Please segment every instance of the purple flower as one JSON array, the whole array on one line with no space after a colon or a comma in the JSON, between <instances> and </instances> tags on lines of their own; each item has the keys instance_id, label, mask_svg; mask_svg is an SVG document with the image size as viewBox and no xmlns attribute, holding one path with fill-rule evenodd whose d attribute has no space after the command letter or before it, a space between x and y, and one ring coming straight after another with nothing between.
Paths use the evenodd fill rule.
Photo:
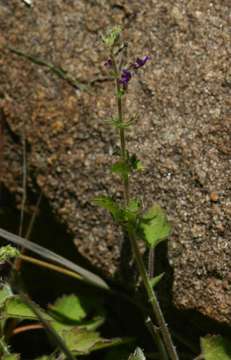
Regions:
<instances>
[{"instance_id":1,"label":"purple flower","mask_svg":"<svg viewBox=\"0 0 231 360\"><path fill-rule=\"evenodd\" d=\"M145 56L142 58L137 58L135 62L131 64L131 67L137 70L138 69L144 65L145 65L145 64L149 59L150 61L150 56Z\"/></svg>"},{"instance_id":2,"label":"purple flower","mask_svg":"<svg viewBox=\"0 0 231 360\"><path fill-rule=\"evenodd\" d=\"M104 64L104 66L109 68L112 67L112 59L109 58Z\"/></svg>"},{"instance_id":3,"label":"purple flower","mask_svg":"<svg viewBox=\"0 0 231 360\"><path fill-rule=\"evenodd\" d=\"M120 84L122 84L124 88L127 88L129 82L132 76L132 74L129 70L125 69L123 69L122 72L120 80L119 79Z\"/></svg>"}]
</instances>

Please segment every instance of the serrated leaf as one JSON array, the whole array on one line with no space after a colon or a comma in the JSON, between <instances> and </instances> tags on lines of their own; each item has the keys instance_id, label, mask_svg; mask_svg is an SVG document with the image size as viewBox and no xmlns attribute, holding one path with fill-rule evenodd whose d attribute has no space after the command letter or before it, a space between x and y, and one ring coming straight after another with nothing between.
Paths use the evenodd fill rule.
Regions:
<instances>
[{"instance_id":1,"label":"serrated leaf","mask_svg":"<svg viewBox=\"0 0 231 360\"><path fill-rule=\"evenodd\" d=\"M149 280L150 284L152 287L153 288L157 285L164 275L164 273L162 273L158 275L157 276L152 278Z\"/></svg>"},{"instance_id":2,"label":"serrated leaf","mask_svg":"<svg viewBox=\"0 0 231 360\"><path fill-rule=\"evenodd\" d=\"M113 217L116 221L120 221L122 218L122 211L118 204L110 197L106 196L95 197L94 202L95 204L107 210L111 213Z\"/></svg>"},{"instance_id":3,"label":"serrated leaf","mask_svg":"<svg viewBox=\"0 0 231 360\"><path fill-rule=\"evenodd\" d=\"M65 331L59 332L68 347L73 353L81 355L85 355L97 350L114 346L118 346L133 341L133 339L129 338L118 338L108 339L102 338L98 332L92 332L80 330L76 327L71 329L70 331Z\"/></svg>"},{"instance_id":4,"label":"serrated leaf","mask_svg":"<svg viewBox=\"0 0 231 360\"><path fill-rule=\"evenodd\" d=\"M100 341L100 335L98 332L94 332L82 331L77 328L73 328L69 331L64 331L60 333L69 349L73 352L84 354L90 353L93 347L96 343Z\"/></svg>"},{"instance_id":5,"label":"serrated leaf","mask_svg":"<svg viewBox=\"0 0 231 360\"><path fill-rule=\"evenodd\" d=\"M58 299L57 299L54 305L50 305L49 308L50 309L57 314L59 314L68 320L78 322L82 320L87 316L87 312L88 312L86 308L88 306L85 304L83 304L83 298L81 301L80 298L75 295L71 295L65 296L65 295Z\"/></svg>"},{"instance_id":6,"label":"serrated leaf","mask_svg":"<svg viewBox=\"0 0 231 360\"><path fill-rule=\"evenodd\" d=\"M205 360L230 360L231 358L231 342L219 335L217 336L209 336L202 338L201 339L201 343L202 353Z\"/></svg>"},{"instance_id":7,"label":"serrated leaf","mask_svg":"<svg viewBox=\"0 0 231 360\"><path fill-rule=\"evenodd\" d=\"M7 299L5 303L4 310L4 316L7 318L14 318L22 320L25 319L37 320L37 317L34 313L18 296L14 296L14 297ZM42 311L44 318L48 320L52 320L52 318L44 311Z\"/></svg>"},{"instance_id":8,"label":"serrated leaf","mask_svg":"<svg viewBox=\"0 0 231 360\"><path fill-rule=\"evenodd\" d=\"M170 235L171 229L170 223L168 221L164 210L157 204L153 206L142 216L142 218L140 222L140 232L143 239L147 242L149 246L153 248L160 242L164 240Z\"/></svg>"},{"instance_id":9,"label":"serrated leaf","mask_svg":"<svg viewBox=\"0 0 231 360\"><path fill-rule=\"evenodd\" d=\"M134 352L134 353L130 355L128 360L146 360L146 359L142 350L140 349L142 348L137 347Z\"/></svg>"}]
</instances>

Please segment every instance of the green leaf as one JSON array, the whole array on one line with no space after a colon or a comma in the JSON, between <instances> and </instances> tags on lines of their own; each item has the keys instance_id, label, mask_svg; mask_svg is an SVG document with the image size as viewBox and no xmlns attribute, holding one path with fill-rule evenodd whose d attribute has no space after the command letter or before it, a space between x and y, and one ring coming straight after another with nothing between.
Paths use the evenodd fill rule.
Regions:
<instances>
[{"instance_id":1,"label":"green leaf","mask_svg":"<svg viewBox=\"0 0 231 360\"><path fill-rule=\"evenodd\" d=\"M140 206L140 201L136 199L131 199L133 200L130 200L128 205L124 210L124 220L130 222L135 222L139 214L141 205Z\"/></svg>"},{"instance_id":2,"label":"green leaf","mask_svg":"<svg viewBox=\"0 0 231 360\"><path fill-rule=\"evenodd\" d=\"M140 229L140 234L144 240L148 243L149 246L153 248L160 242L164 240L169 236L171 231L171 227L168 221L164 210L157 204L153 206L143 215L139 225Z\"/></svg>"},{"instance_id":3,"label":"green leaf","mask_svg":"<svg viewBox=\"0 0 231 360\"><path fill-rule=\"evenodd\" d=\"M84 301L75 295L71 295L65 296L64 294L64 296L60 298L56 301L54 305L50 305L49 307L54 313L62 315L62 316L68 320L78 322L82 320L86 317L88 312L87 305L83 303Z\"/></svg>"},{"instance_id":4,"label":"green leaf","mask_svg":"<svg viewBox=\"0 0 231 360\"><path fill-rule=\"evenodd\" d=\"M117 118L112 118L108 120L105 121L107 122L111 125L116 128L120 129L124 128L123 129L130 127L132 123L131 122L127 122L121 121Z\"/></svg>"},{"instance_id":5,"label":"green leaf","mask_svg":"<svg viewBox=\"0 0 231 360\"><path fill-rule=\"evenodd\" d=\"M144 168L141 162L137 157L136 154L133 154L129 156L129 162L131 169L138 171L143 171Z\"/></svg>"},{"instance_id":6,"label":"green leaf","mask_svg":"<svg viewBox=\"0 0 231 360\"><path fill-rule=\"evenodd\" d=\"M56 301L54 305L50 305L49 308L51 310L51 314L56 318L56 322L53 325L56 330L66 329L70 329L70 325L78 324L78 328L83 328L90 331L94 330L103 324L105 320L105 314L102 305L98 299L96 298L93 299L88 297L72 295L67 295L69 296L64 296ZM88 318L91 313L91 319Z\"/></svg>"},{"instance_id":7,"label":"green leaf","mask_svg":"<svg viewBox=\"0 0 231 360\"><path fill-rule=\"evenodd\" d=\"M100 341L100 335L98 332L94 332L82 331L77 328L73 328L69 331L65 331L61 332L61 334L64 340L69 349L73 352L84 354L90 353L95 344Z\"/></svg>"},{"instance_id":8,"label":"green leaf","mask_svg":"<svg viewBox=\"0 0 231 360\"><path fill-rule=\"evenodd\" d=\"M118 174L123 178L127 178L130 172L130 168L128 164L126 162L122 161L120 161L116 162L116 163L112 165L111 170L113 173L117 173Z\"/></svg>"},{"instance_id":9,"label":"green leaf","mask_svg":"<svg viewBox=\"0 0 231 360\"><path fill-rule=\"evenodd\" d=\"M128 360L146 360L146 359L142 350L138 347L137 347L134 352L134 353L130 355Z\"/></svg>"},{"instance_id":10,"label":"green leaf","mask_svg":"<svg viewBox=\"0 0 231 360\"><path fill-rule=\"evenodd\" d=\"M113 217L116 221L120 221L122 218L122 210L118 204L110 197L106 196L95 197L94 202L95 204L107 210L111 213Z\"/></svg>"},{"instance_id":11,"label":"green leaf","mask_svg":"<svg viewBox=\"0 0 231 360\"><path fill-rule=\"evenodd\" d=\"M13 296L15 297L9 298L6 300L3 313L6 318L14 318L22 320L22 319L26 319L37 320L37 316L34 313L18 296ZM52 319L45 311L43 312L42 312L44 317L48 320L52 320Z\"/></svg>"},{"instance_id":12,"label":"green leaf","mask_svg":"<svg viewBox=\"0 0 231 360\"><path fill-rule=\"evenodd\" d=\"M120 26L116 26L112 28L107 30L106 34L102 36L102 39L105 44L110 47L114 46L118 41L121 33L122 32L122 28Z\"/></svg>"},{"instance_id":13,"label":"green leaf","mask_svg":"<svg viewBox=\"0 0 231 360\"><path fill-rule=\"evenodd\" d=\"M102 338L98 332L91 332L79 329L78 327L74 327L67 331L63 331L59 332L68 347L73 353L81 355L85 355L97 350L110 347L117 346L134 341L130 338L118 338L108 339Z\"/></svg>"},{"instance_id":14,"label":"green leaf","mask_svg":"<svg viewBox=\"0 0 231 360\"><path fill-rule=\"evenodd\" d=\"M203 338L201 338L201 343L202 353L205 360L230 360L231 358L231 342L219 335L217 336L207 336Z\"/></svg>"},{"instance_id":15,"label":"green leaf","mask_svg":"<svg viewBox=\"0 0 231 360\"><path fill-rule=\"evenodd\" d=\"M4 306L5 302L8 298L13 297L14 295L12 291L10 286L6 283L5 284L1 284L0 289L0 307Z\"/></svg>"},{"instance_id":16,"label":"green leaf","mask_svg":"<svg viewBox=\"0 0 231 360\"><path fill-rule=\"evenodd\" d=\"M15 354L11 353L13 354L8 354L2 355L4 356L0 359L5 360L19 360L21 359L20 354L17 354L13 353Z\"/></svg>"},{"instance_id":17,"label":"green leaf","mask_svg":"<svg viewBox=\"0 0 231 360\"><path fill-rule=\"evenodd\" d=\"M8 245L0 248L0 261L3 262L11 260L11 259L19 256L20 254L19 250L14 247L10 246L12 245Z\"/></svg>"},{"instance_id":18,"label":"green leaf","mask_svg":"<svg viewBox=\"0 0 231 360\"><path fill-rule=\"evenodd\" d=\"M152 278L149 280L150 284L153 288L157 285L164 275L164 273L162 273L156 276L157 277Z\"/></svg>"}]
</instances>

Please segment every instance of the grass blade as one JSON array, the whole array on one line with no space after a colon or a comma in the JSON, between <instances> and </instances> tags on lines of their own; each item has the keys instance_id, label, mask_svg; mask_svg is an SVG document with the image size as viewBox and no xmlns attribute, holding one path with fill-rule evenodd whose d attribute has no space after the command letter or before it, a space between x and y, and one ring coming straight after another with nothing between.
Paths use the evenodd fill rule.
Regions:
<instances>
[{"instance_id":1,"label":"grass blade","mask_svg":"<svg viewBox=\"0 0 231 360\"><path fill-rule=\"evenodd\" d=\"M41 246L25 239L12 233L0 228L0 237L15 244L23 247L39 255L43 258L56 263L65 267L77 273L82 276L83 280L93 285L101 288L105 290L109 290L109 287L105 281L97 275L83 268L69 260L44 247Z\"/></svg>"}]
</instances>

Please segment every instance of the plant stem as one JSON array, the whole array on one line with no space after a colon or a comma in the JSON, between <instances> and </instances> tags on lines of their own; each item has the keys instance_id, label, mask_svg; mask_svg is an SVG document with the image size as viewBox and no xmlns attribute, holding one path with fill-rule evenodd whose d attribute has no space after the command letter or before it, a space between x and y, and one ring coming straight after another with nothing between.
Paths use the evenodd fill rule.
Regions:
<instances>
[{"instance_id":1,"label":"plant stem","mask_svg":"<svg viewBox=\"0 0 231 360\"><path fill-rule=\"evenodd\" d=\"M153 313L156 319L166 348L170 359L173 360L178 360L178 356L175 349L173 342L162 312L157 298L153 289L150 284L148 275L141 255L138 246L134 232L133 228L128 228L129 239L130 239L133 252L138 269L141 277L150 303L152 308Z\"/></svg>"},{"instance_id":2,"label":"plant stem","mask_svg":"<svg viewBox=\"0 0 231 360\"><path fill-rule=\"evenodd\" d=\"M178 360L178 356L171 338L171 336L166 323L157 298L153 289L149 281L149 278L138 246L137 241L133 227L128 225L127 232L128 230L128 235L131 245L137 267L147 294L148 299L151 305L152 311L160 329L160 332L162 336L162 339L157 339L157 344L158 348L162 347L163 345L158 343L158 341L163 340L168 355L171 360ZM114 54L112 48L111 56L113 68L115 73L117 105L118 117L119 122L123 124L123 119L122 98L121 94L123 90L120 83L119 79L120 75L117 66ZM120 132L121 161L126 163L127 159L126 145L125 134L125 128L121 127ZM124 201L126 207L129 202L129 177L127 176L123 179L124 191ZM161 355L163 359L167 359L162 354Z\"/></svg>"},{"instance_id":3,"label":"plant stem","mask_svg":"<svg viewBox=\"0 0 231 360\"><path fill-rule=\"evenodd\" d=\"M57 345L61 352L65 355L66 359L71 360L75 360L75 357L67 346L66 343L56 330L52 326L47 319L45 319L37 304L36 304L29 298L27 294L26 294L20 289L18 289L19 294L21 298L25 303L33 312L36 315L38 319L44 326L50 336L54 341Z\"/></svg>"},{"instance_id":4,"label":"plant stem","mask_svg":"<svg viewBox=\"0 0 231 360\"><path fill-rule=\"evenodd\" d=\"M65 268L48 262L40 260L36 258L22 254L20 255L21 260L32 263L32 264L45 268L58 272L63 274L74 278L79 280L83 280L83 278L81 276L74 272Z\"/></svg>"},{"instance_id":5,"label":"plant stem","mask_svg":"<svg viewBox=\"0 0 231 360\"><path fill-rule=\"evenodd\" d=\"M15 328L12 332L12 336L28 331L40 329L42 329L45 327L42 324L38 323L33 323L35 324L26 325Z\"/></svg>"},{"instance_id":6,"label":"plant stem","mask_svg":"<svg viewBox=\"0 0 231 360\"><path fill-rule=\"evenodd\" d=\"M114 56L112 52L111 56L116 78L115 80L116 82L116 93L117 91L116 97L117 101L118 117L119 122L123 122L122 100L121 91L122 90L120 85L119 78L119 73L117 67L116 61ZM122 126L119 130L120 141L121 157L121 161L125 163L127 160L126 147L125 134L125 130ZM123 178L124 192L124 198L125 206L127 206L129 202L129 185L128 174L127 176Z\"/></svg>"},{"instance_id":7,"label":"plant stem","mask_svg":"<svg viewBox=\"0 0 231 360\"><path fill-rule=\"evenodd\" d=\"M148 317L145 322L148 329L151 334L155 340L155 341L158 345L159 355L160 353L163 360L167 360L169 359L164 344L163 344L161 336L159 332L159 328L156 327L153 323L150 317Z\"/></svg>"}]
</instances>

